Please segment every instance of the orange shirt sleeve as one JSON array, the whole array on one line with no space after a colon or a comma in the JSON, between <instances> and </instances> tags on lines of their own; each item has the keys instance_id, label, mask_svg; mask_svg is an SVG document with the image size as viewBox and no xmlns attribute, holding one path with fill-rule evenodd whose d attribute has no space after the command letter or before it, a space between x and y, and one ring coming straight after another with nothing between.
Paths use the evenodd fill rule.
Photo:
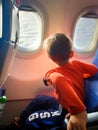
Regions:
<instances>
[{"instance_id":1,"label":"orange shirt sleeve","mask_svg":"<svg viewBox=\"0 0 98 130\"><path fill-rule=\"evenodd\" d=\"M86 109L84 105L80 99L79 98L75 91L74 91L71 81L63 76L63 75L55 73L54 73L50 75L50 79L55 89L55 95L59 103L72 114L75 115L73 114L77 114L85 110Z\"/></svg>"},{"instance_id":2,"label":"orange shirt sleeve","mask_svg":"<svg viewBox=\"0 0 98 130\"><path fill-rule=\"evenodd\" d=\"M83 78L87 78L92 76L97 73L98 73L98 69L95 65L91 64L89 64L82 62L78 61L79 64L82 69L83 73Z\"/></svg>"}]
</instances>

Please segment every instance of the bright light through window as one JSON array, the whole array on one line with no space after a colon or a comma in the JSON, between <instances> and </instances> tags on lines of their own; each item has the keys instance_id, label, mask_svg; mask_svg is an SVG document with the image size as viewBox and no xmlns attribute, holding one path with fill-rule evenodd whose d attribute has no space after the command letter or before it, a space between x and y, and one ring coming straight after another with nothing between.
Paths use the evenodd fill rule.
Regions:
<instances>
[{"instance_id":1,"label":"bright light through window","mask_svg":"<svg viewBox=\"0 0 98 130\"><path fill-rule=\"evenodd\" d=\"M78 21L76 25L75 31L74 34L73 42L73 46L76 51L81 53L88 52L94 49L96 44L97 38L96 40L97 36L95 35L98 35L98 30L96 26L98 26L98 21L96 19L92 18L87 18L81 17Z\"/></svg>"},{"instance_id":2,"label":"bright light through window","mask_svg":"<svg viewBox=\"0 0 98 130\"><path fill-rule=\"evenodd\" d=\"M20 34L18 46L18 50L22 51L23 52L32 52L37 50L38 49L39 49L41 43L42 31L42 24L41 19L37 12L21 11L19 11L19 15L20 27Z\"/></svg>"}]
</instances>

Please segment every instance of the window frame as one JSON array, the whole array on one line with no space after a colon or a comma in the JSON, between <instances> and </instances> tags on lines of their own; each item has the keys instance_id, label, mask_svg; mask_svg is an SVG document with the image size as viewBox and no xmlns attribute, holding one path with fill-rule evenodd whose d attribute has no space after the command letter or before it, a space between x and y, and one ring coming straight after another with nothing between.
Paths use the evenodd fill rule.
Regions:
<instances>
[{"instance_id":1,"label":"window frame","mask_svg":"<svg viewBox=\"0 0 98 130\"><path fill-rule=\"evenodd\" d=\"M42 47L43 43L43 39L46 37L47 31L47 26L49 21L48 20L47 14L46 11L43 6L39 3L37 1L37 4L35 0L33 4L34 5L27 6L29 5L24 6L26 5L20 5L18 8L19 10L30 11L34 12L35 11L38 13L41 18L42 22L42 34L41 43L38 49L34 51L30 52L26 52L18 51L20 50L16 49L16 56L17 58L26 59L30 59L34 57L39 56L43 51Z\"/></svg>"}]
</instances>

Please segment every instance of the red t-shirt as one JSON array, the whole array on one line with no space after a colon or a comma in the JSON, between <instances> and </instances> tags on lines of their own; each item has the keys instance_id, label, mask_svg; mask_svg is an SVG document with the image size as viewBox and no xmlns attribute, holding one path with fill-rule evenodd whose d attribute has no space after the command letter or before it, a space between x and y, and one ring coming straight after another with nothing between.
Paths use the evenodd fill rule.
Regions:
<instances>
[{"instance_id":1,"label":"red t-shirt","mask_svg":"<svg viewBox=\"0 0 98 130\"><path fill-rule=\"evenodd\" d=\"M54 88L54 94L59 103L72 114L77 114L85 110L86 109L83 103L84 101L85 96L84 93L84 85L83 78L87 78L95 74L98 70L94 65L85 63L78 61L70 61L72 62L68 62L68 63L51 70L46 73L46 77L47 81L51 82Z\"/></svg>"}]
</instances>

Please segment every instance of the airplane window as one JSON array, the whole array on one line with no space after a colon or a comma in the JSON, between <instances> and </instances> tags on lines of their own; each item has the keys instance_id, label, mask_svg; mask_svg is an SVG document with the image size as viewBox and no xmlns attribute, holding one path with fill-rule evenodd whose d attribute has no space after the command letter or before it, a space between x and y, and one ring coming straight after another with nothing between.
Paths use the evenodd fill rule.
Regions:
<instances>
[{"instance_id":1,"label":"airplane window","mask_svg":"<svg viewBox=\"0 0 98 130\"><path fill-rule=\"evenodd\" d=\"M97 44L98 26L98 20L94 18L81 17L78 21L76 25L76 26L73 39L73 48L74 48L76 52L83 53L92 51L96 46Z\"/></svg>"},{"instance_id":2,"label":"airplane window","mask_svg":"<svg viewBox=\"0 0 98 130\"><path fill-rule=\"evenodd\" d=\"M39 49L41 42L42 28L41 19L37 12L23 11L19 11L19 15L20 29L20 33L18 47L17 45L18 50L22 51L23 52L32 52L38 49Z\"/></svg>"}]
</instances>

